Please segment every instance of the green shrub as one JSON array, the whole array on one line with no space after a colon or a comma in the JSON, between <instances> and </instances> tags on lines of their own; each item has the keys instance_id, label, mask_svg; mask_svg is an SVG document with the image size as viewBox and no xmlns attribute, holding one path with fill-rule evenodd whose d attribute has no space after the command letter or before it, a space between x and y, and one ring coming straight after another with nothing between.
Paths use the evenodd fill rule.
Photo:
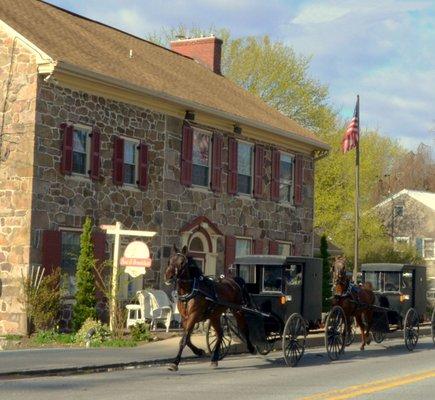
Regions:
<instances>
[{"instance_id":1,"label":"green shrub","mask_svg":"<svg viewBox=\"0 0 435 400\"><path fill-rule=\"evenodd\" d=\"M61 300L62 296L61 283L61 272L60 268L56 268L49 274L44 275L40 282L36 283L32 276L23 279L23 284L24 302L28 319L28 332L30 335L32 324L37 331L41 330L45 331L53 329L58 321L61 309Z\"/></svg>"},{"instance_id":2,"label":"green shrub","mask_svg":"<svg viewBox=\"0 0 435 400\"><path fill-rule=\"evenodd\" d=\"M91 219L87 217L83 226L83 232L80 238L80 253L77 264L76 277L77 290L75 296L76 303L73 308L72 323L74 331L78 331L86 319L90 318L95 319L97 315L96 312L96 306L97 302L96 297L95 279L94 272L96 261L94 257L94 247L92 241L92 224Z\"/></svg>"},{"instance_id":3,"label":"green shrub","mask_svg":"<svg viewBox=\"0 0 435 400\"><path fill-rule=\"evenodd\" d=\"M322 309L324 312L329 311L331 305L332 287L331 274L330 255L328 250L328 246L327 239L326 235L322 235L320 243L320 256L322 259L323 269L322 292Z\"/></svg>"},{"instance_id":4,"label":"green shrub","mask_svg":"<svg viewBox=\"0 0 435 400\"><path fill-rule=\"evenodd\" d=\"M123 339L119 339L113 338L115 339L110 339L105 341L101 343L96 343L92 344L92 347L133 347L137 346L137 342L134 340Z\"/></svg>"},{"instance_id":5,"label":"green shrub","mask_svg":"<svg viewBox=\"0 0 435 400\"><path fill-rule=\"evenodd\" d=\"M33 339L34 343L39 345L46 344L51 344L55 343L64 344L71 344L75 343L75 334L67 334L59 333L54 330L42 330L37 332Z\"/></svg>"},{"instance_id":6,"label":"green shrub","mask_svg":"<svg viewBox=\"0 0 435 400\"><path fill-rule=\"evenodd\" d=\"M91 346L97 346L110 339L111 335L108 326L98 321L91 318L88 318L82 325L80 329L76 335L76 342L80 344L85 345L88 340L87 336L89 331L93 330L93 335L91 336L89 341Z\"/></svg>"},{"instance_id":7,"label":"green shrub","mask_svg":"<svg viewBox=\"0 0 435 400\"><path fill-rule=\"evenodd\" d=\"M151 339L150 329L149 324L145 323L136 323L136 324L130 327L130 332L133 340L138 341L150 341Z\"/></svg>"}]
</instances>

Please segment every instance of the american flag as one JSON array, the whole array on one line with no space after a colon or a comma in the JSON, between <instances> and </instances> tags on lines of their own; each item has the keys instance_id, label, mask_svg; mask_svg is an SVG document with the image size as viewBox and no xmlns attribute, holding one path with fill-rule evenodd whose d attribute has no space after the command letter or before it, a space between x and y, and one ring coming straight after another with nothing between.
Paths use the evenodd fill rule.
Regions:
<instances>
[{"instance_id":1,"label":"american flag","mask_svg":"<svg viewBox=\"0 0 435 400\"><path fill-rule=\"evenodd\" d=\"M341 146L343 153L345 153L356 147L358 145L359 137L359 98L358 96L355 108L353 117L348 126L347 127L345 134L342 141Z\"/></svg>"}]
</instances>

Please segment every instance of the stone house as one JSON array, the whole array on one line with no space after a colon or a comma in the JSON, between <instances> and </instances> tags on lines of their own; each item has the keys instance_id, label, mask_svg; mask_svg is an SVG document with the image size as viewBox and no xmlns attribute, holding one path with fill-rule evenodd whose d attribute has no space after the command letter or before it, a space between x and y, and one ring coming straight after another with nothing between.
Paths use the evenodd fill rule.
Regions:
<instances>
[{"instance_id":1,"label":"stone house","mask_svg":"<svg viewBox=\"0 0 435 400\"><path fill-rule=\"evenodd\" d=\"M80 231L86 215L92 217L95 227L94 239L96 259L111 258L111 242L98 227L120 221L125 228L156 231L156 236L148 240L154 262L144 278L128 279L123 276L121 297L127 298L145 285L159 285L173 244L187 246L207 275L224 274L236 255L265 252L311 256L313 252L313 200L315 160L327 153L329 147L313 134L225 78L220 71L221 40L214 37L175 41L167 49L116 29L37 0L2 0L0 7L1 140L0 147L0 332L22 332L26 329L25 317L20 300L20 278L33 266L42 265L47 271L59 265L68 277L70 302L74 297L74 278Z\"/></svg>"},{"instance_id":2,"label":"stone house","mask_svg":"<svg viewBox=\"0 0 435 400\"><path fill-rule=\"evenodd\" d=\"M375 208L392 240L397 243L400 242L409 244L416 247L417 251L423 258L427 267L428 288L432 287L435 289L435 193L421 191L417 191L404 189L375 206Z\"/></svg>"}]
</instances>

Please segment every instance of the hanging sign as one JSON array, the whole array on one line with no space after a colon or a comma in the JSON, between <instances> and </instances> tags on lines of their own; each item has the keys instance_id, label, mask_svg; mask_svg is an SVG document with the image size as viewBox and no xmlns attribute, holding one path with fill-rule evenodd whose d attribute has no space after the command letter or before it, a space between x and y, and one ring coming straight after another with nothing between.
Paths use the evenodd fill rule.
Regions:
<instances>
[{"instance_id":1,"label":"hanging sign","mask_svg":"<svg viewBox=\"0 0 435 400\"><path fill-rule=\"evenodd\" d=\"M123 256L120 260L120 265L125 267L125 273L126 273L133 277L137 277L146 273L146 268L150 268L152 263L148 246L144 242L136 240L128 244L124 252Z\"/></svg>"}]
</instances>

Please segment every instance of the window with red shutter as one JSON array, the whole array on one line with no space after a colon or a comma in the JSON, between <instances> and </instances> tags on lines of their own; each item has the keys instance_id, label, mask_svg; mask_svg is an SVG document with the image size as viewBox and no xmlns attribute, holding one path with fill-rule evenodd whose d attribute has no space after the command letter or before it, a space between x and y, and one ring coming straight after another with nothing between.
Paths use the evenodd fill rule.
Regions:
<instances>
[{"instance_id":1,"label":"window with red shutter","mask_svg":"<svg viewBox=\"0 0 435 400\"><path fill-rule=\"evenodd\" d=\"M54 268L61 267L61 231L46 230L42 232L42 267L45 268L45 274L50 274Z\"/></svg>"},{"instance_id":2,"label":"window with red shutter","mask_svg":"<svg viewBox=\"0 0 435 400\"><path fill-rule=\"evenodd\" d=\"M294 203L297 207L298 206L302 205L303 201L303 197L302 193L303 187L302 188L303 178L303 160L302 156L298 155L295 158L295 176Z\"/></svg>"},{"instance_id":3,"label":"window with red shutter","mask_svg":"<svg viewBox=\"0 0 435 400\"><path fill-rule=\"evenodd\" d=\"M144 143L140 143L139 148L139 174L138 185L140 189L145 190L147 189L148 183L148 146Z\"/></svg>"},{"instance_id":4,"label":"window with red shutter","mask_svg":"<svg viewBox=\"0 0 435 400\"><path fill-rule=\"evenodd\" d=\"M272 255L278 255L279 253L279 247L277 242L273 240L269 240L269 254Z\"/></svg>"},{"instance_id":5,"label":"window with red shutter","mask_svg":"<svg viewBox=\"0 0 435 400\"><path fill-rule=\"evenodd\" d=\"M193 146L193 128L186 124L183 125L182 138L181 161L180 174L180 178L181 184L187 186L191 186L192 182L192 168Z\"/></svg>"},{"instance_id":6,"label":"window with red shutter","mask_svg":"<svg viewBox=\"0 0 435 400\"><path fill-rule=\"evenodd\" d=\"M228 163L228 194L233 194L231 195L237 194L238 184L238 169L237 171L238 163L238 150L237 141L233 138L228 138L228 158L229 156Z\"/></svg>"},{"instance_id":7,"label":"window with red shutter","mask_svg":"<svg viewBox=\"0 0 435 400\"><path fill-rule=\"evenodd\" d=\"M124 139L119 137L115 137L114 141L113 164L113 181L115 185L122 185L124 178Z\"/></svg>"},{"instance_id":8,"label":"window with red shutter","mask_svg":"<svg viewBox=\"0 0 435 400\"><path fill-rule=\"evenodd\" d=\"M101 134L98 128L94 127L91 134L91 150L90 171L90 175L91 179L95 180L99 180L100 176L100 156L101 138Z\"/></svg>"},{"instance_id":9,"label":"window with red shutter","mask_svg":"<svg viewBox=\"0 0 435 400\"><path fill-rule=\"evenodd\" d=\"M63 138L62 152L61 167L61 173L67 175L71 175L73 166L73 133L74 127L63 122L60 126L61 137Z\"/></svg>"},{"instance_id":10,"label":"window with red shutter","mask_svg":"<svg viewBox=\"0 0 435 400\"><path fill-rule=\"evenodd\" d=\"M253 194L255 198L261 198L263 195L263 186L264 164L264 147L257 145L255 147L254 170L254 187Z\"/></svg>"},{"instance_id":11,"label":"window with red shutter","mask_svg":"<svg viewBox=\"0 0 435 400\"><path fill-rule=\"evenodd\" d=\"M236 240L235 236L225 236L225 265L226 271L230 265L231 266L234 262L236 254Z\"/></svg>"},{"instance_id":12,"label":"window with red shutter","mask_svg":"<svg viewBox=\"0 0 435 400\"><path fill-rule=\"evenodd\" d=\"M270 197L272 201L279 201L280 197L280 189L279 191L280 185L280 153L277 149L273 149L272 152L272 157L271 176Z\"/></svg>"},{"instance_id":13,"label":"window with red shutter","mask_svg":"<svg viewBox=\"0 0 435 400\"><path fill-rule=\"evenodd\" d=\"M221 190L222 161L222 155L223 139L221 135L216 133L213 135L212 154L212 159L211 182L211 189L216 192L220 192Z\"/></svg>"}]
</instances>

